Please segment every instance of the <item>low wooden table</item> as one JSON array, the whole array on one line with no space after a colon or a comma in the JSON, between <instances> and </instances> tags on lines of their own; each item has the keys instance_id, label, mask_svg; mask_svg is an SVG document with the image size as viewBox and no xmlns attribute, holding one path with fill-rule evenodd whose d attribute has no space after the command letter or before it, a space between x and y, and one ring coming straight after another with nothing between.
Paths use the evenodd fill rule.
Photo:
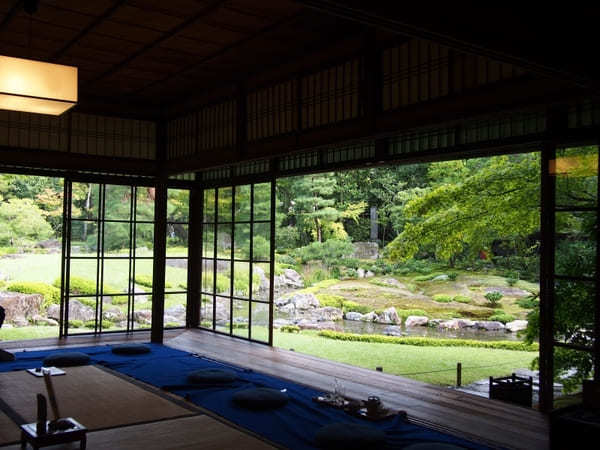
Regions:
<instances>
[{"instance_id":1,"label":"low wooden table","mask_svg":"<svg viewBox=\"0 0 600 450\"><path fill-rule=\"evenodd\" d=\"M32 423L21 425L21 449L26 449L28 442L36 450L43 447L60 444L80 441L80 450L86 450L86 437L87 429L72 418L66 418L74 425L72 428L50 432L40 435L37 434L37 423ZM47 422L48 427L51 422Z\"/></svg>"}]
</instances>

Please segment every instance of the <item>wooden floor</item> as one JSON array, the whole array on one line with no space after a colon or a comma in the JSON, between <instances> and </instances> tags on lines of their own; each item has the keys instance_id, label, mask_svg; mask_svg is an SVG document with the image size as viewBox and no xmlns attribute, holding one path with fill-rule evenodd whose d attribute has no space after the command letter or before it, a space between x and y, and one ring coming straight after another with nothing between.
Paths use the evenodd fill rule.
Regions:
<instances>
[{"instance_id":1,"label":"wooden floor","mask_svg":"<svg viewBox=\"0 0 600 450\"><path fill-rule=\"evenodd\" d=\"M363 399L370 395L379 395L388 407L406 411L412 421L468 438L478 440L499 447L530 450L548 448L549 424L545 415L534 410L520 407L388 374L321 359L311 356L198 330L176 331L165 332L165 345L203 355L218 360L258 371L326 391L332 391L334 378L341 380L348 396ZM93 345L126 341L148 341L149 337L144 333L131 336L112 335L99 338L76 336L68 338L67 342L54 339L47 339L22 343L2 343L4 348L50 348L58 345L67 346Z\"/></svg>"}]
</instances>

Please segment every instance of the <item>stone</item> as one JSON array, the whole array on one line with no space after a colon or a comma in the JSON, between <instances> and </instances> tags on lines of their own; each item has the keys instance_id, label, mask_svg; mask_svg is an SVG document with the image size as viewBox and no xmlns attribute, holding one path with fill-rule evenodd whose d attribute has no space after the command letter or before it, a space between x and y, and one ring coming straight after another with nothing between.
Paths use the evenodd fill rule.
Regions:
<instances>
[{"instance_id":1,"label":"stone","mask_svg":"<svg viewBox=\"0 0 600 450\"><path fill-rule=\"evenodd\" d=\"M323 307L314 309L311 313L312 316L317 318L317 321L321 322L324 321L338 321L343 319L343 313L341 309L334 307Z\"/></svg>"},{"instance_id":2,"label":"stone","mask_svg":"<svg viewBox=\"0 0 600 450\"><path fill-rule=\"evenodd\" d=\"M528 325L528 321L526 320L514 320L516 321L509 322L505 325L505 329L510 332L516 332L521 331L526 329Z\"/></svg>"},{"instance_id":3,"label":"stone","mask_svg":"<svg viewBox=\"0 0 600 450\"><path fill-rule=\"evenodd\" d=\"M361 278L359 279L365 278L365 270L361 268L357 269L357 278Z\"/></svg>"},{"instance_id":4,"label":"stone","mask_svg":"<svg viewBox=\"0 0 600 450\"><path fill-rule=\"evenodd\" d=\"M95 319L95 311L93 308L89 307L74 299L70 299L69 304L69 320L80 320L84 322ZM57 320L60 320L60 309L59 305L53 304L47 308L47 317Z\"/></svg>"},{"instance_id":5,"label":"stone","mask_svg":"<svg viewBox=\"0 0 600 450\"><path fill-rule=\"evenodd\" d=\"M183 321L179 318L173 316L167 315L165 315L164 318L164 324L171 324L168 326L172 326L173 324L177 324L177 326L180 326L185 325L185 322Z\"/></svg>"},{"instance_id":6,"label":"stone","mask_svg":"<svg viewBox=\"0 0 600 450\"><path fill-rule=\"evenodd\" d=\"M452 329L456 330L474 326L476 322L470 320L464 319L452 319L450 320L444 321L439 324L438 327L444 329Z\"/></svg>"},{"instance_id":7,"label":"stone","mask_svg":"<svg viewBox=\"0 0 600 450\"><path fill-rule=\"evenodd\" d=\"M41 326L58 326L58 321L55 320L47 317L44 317L40 315L37 315L32 318L32 322L36 325Z\"/></svg>"},{"instance_id":8,"label":"stone","mask_svg":"<svg viewBox=\"0 0 600 450\"><path fill-rule=\"evenodd\" d=\"M445 320L441 319L430 319L427 326L435 328L439 327L440 323L441 323Z\"/></svg>"},{"instance_id":9,"label":"stone","mask_svg":"<svg viewBox=\"0 0 600 450\"><path fill-rule=\"evenodd\" d=\"M282 306L278 308L278 311L282 313L290 314L294 313L296 309L294 304L293 303L289 303L287 304Z\"/></svg>"},{"instance_id":10,"label":"stone","mask_svg":"<svg viewBox=\"0 0 600 450\"><path fill-rule=\"evenodd\" d=\"M365 275L365 278L370 278L375 276L375 273L369 270L368 270Z\"/></svg>"},{"instance_id":11,"label":"stone","mask_svg":"<svg viewBox=\"0 0 600 450\"><path fill-rule=\"evenodd\" d=\"M384 310L379 314L376 315L374 322L386 324L397 324L401 323L401 319L398 314L394 307L391 307Z\"/></svg>"},{"instance_id":12,"label":"stone","mask_svg":"<svg viewBox=\"0 0 600 450\"><path fill-rule=\"evenodd\" d=\"M447 281L449 279L448 275L444 274L442 274L433 278L432 281Z\"/></svg>"},{"instance_id":13,"label":"stone","mask_svg":"<svg viewBox=\"0 0 600 450\"><path fill-rule=\"evenodd\" d=\"M393 336L402 336L403 334L402 329L398 326L389 326L384 329L383 333L384 335Z\"/></svg>"},{"instance_id":14,"label":"stone","mask_svg":"<svg viewBox=\"0 0 600 450\"><path fill-rule=\"evenodd\" d=\"M373 311L363 315L361 319L362 321L369 322L374 322L377 317L376 313Z\"/></svg>"},{"instance_id":15,"label":"stone","mask_svg":"<svg viewBox=\"0 0 600 450\"><path fill-rule=\"evenodd\" d=\"M134 312L133 317L134 321L141 324L151 324L152 316L152 311L147 309L143 309L145 310L139 310Z\"/></svg>"},{"instance_id":16,"label":"stone","mask_svg":"<svg viewBox=\"0 0 600 450\"><path fill-rule=\"evenodd\" d=\"M290 296L283 296L275 299L274 302L275 306L280 307L286 305L290 303Z\"/></svg>"},{"instance_id":17,"label":"stone","mask_svg":"<svg viewBox=\"0 0 600 450\"><path fill-rule=\"evenodd\" d=\"M119 322L125 320L126 318L125 314L118 308L116 307L109 307L111 308L104 309L102 315L103 319L107 320L111 322Z\"/></svg>"},{"instance_id":18,"label":"stone","mask_svg":"<svg viewBox=\"0 0 600 450\"><path fill-rule=\"evenodd\" d=\"M478 329L483 329L487 331L495 331L504 330L505 328L504 324L500 322L496 321L478 321L473 325Z\"/></svg>"},{"instance_id":19,"label":"stone","mask_svg":"<svg viewBox=\"0 0 600 450\"><path fill-rule=\"evenodd\" d=\"M23 319L30 319L37 315L40 315L44 298L41 294L26 294L11 292L2 292L0 295L0 305L4 308L6 316L5 319L8 322L14 322L16 318Z\"/></svg>"},{"instance_id":20,"label":"stone","mask_svg":"<svg viewBox=\"0 0 600 450\"><path fill-rule=\"evenodd\" d=\"M290 303L293 303L296 309L301 310L305 310L313 308L318 308L320 305L319 301L314 294L310 293L296 293L290 297Z\"/></svg>"},{"instance_id":21,"label":"stone","mask_svg":"<svg viewBox=\"0 0 600 450\"><path fill-rule=\"evenodd\" d=\"M408 316L405 321L405 326L409 327L418 326L427 326L429 321L429 319L425 316Z\"/></svg>"},{"instance_id":22,"label":"stone","mask_svg":"<svg viewBox=\"0 0 600 450\"><path fill-rule=\"evenodd\" d=\"M17 317L12 320L12 323L14 327L25 327L29 326L29 321L22 317Z\"/></svg>"},{"instance_id":23,"label":"stone","mask_svg":"<svg viewBox=\"0 0 600 450\"><path fill-rule=\"evenodd\" d=\"M174 306L165 310L165 314L171 316L175 317L178 321L179 320L186 317L186 310L185 306L181 304L178 304Z\"/></svg>"},{"instance_id":24,"label":"stone","mask_svg":"<svg viewBox=\"0 0 600 450\"><path fill-rule=\"evenodd\" d=\"M36 248L51 249L57 249L61 247L61 243L58 240L54 239L50 239L38 242L35 246Z\"/></svg>"},{"instance_id":25,"label":"stone","mask_svg":"<svg viewBox=\"0 0 600 450\"><path fill-rule=\"evenodd\" d=\"M277 329L282 327L283 326L288 326L293 324L293 322L289 320L285 319L275 319L273 322L273 327Z\"/></svg>"},{"instance_id":26,"label":"stone","mask_svg":"<svg viewBox=\"0 0 600 450\"><path fill-rule=\"evenodd\" d=\"M330 321L315 322L307 319L303 319L295 323L299 328L305 330L305 329L310 330L338 330L334 322Z\"/></svg>"},{"instance_id":27,"label":"stone","mask_svg":"<svg viewBox=\"0 0 600 450\"><path fill-rule=\"evenodd\" d=\"M363 314L356 312L347 312L345 315L345 319L347 320L354 321L358 321L362 320L363 316Z\"/></svg>"},{"instance_id":28,"label":"stone","mask_svg":"<svg viewBox=\"0 0 600 450\"><path fill-rule=\"evenodd\" d=\"M485 288L484 292L487 293L496 292L500 292L506 297L526 297L531 295L531 293L527 291L515 287L501 286L494 286Z\"/></svg>"},{"instance_id":29,"label":"stone","mask_svg":"<svg viewBox=\"0 0 600 450\"><path fill-rule=\"evenodd\" d=\"M354 242L354 251L352 255L353 258L364 259L370 259L374 260L378 259L379 255L379 245L375 242Z\"/></svg>"},{"instance_id":30,"label":"stone","mask_svg":"<svg viewBox=\"0 0 600 450\"><path fill-rule=\"evenodd\" d=\"M261 267L257 265L253 265L253 273L257 274L259 277L260 282L259 283L259 291L263 292L267 292L270 288L270 284L269 280L266 276L265 272Z\"/></svg>"}]
</instances>

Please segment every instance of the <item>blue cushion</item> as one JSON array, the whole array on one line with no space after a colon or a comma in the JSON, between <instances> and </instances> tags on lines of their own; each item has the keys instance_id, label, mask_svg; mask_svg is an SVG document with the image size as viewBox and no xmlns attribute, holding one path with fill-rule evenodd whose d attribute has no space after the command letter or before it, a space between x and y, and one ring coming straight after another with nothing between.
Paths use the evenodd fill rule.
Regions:
<instances>
[{"instance_id":1,"label":"blue cushion","mask_svg":"<svg viewBox=\"0 0 600 450\"><path fill-rule=\"evenodd\" d=\"M457 446L452 444L439 442L421 442L404 447L405 450L466 450L466 447Z\"/></svg>"},{"instance_id":2,"label":"blue cushion","mask_svg":"<svg viewBox=\"0 0 600 450\"><path fill-rule=\"evenodd\" d=\"M244 408L254 410L265 410L278 408L284 406L289 400L288 395L276 389L266 388L253 388L236 392L232 398L237 405Z\"/></svg>"},{"instance_id":3,"label":"blue cushion","mask_svg":"<svg viewBox=\"0 0 600 450\"><path fill-rule=\"evenodd\" d=\"M47 356L43 361L43 366L48 367L54 366L59 367L70 367L86 365L90 363L90 357L86 354L79 352L61 352L63 353L58 353Z\"/></svg>"},{"instance_id":4,"label":"blue cushion","mask_svg":"<svg viewBox=\"0 0 600 450\"><path fill-rule=\"evenodd\" d=\"M324 426L318 430L315 436L315 441L318 447L328 449L378 449L384 446L386 442L386 435L384 431L368 426L352 423L335 423Z\"/></svg>"},{"instance_id":5,"label":"blue cushion","mask_svg":"<svg viewBox=\"0 0 600 450\"><path fill-rule=\"evenodd\" d=\"M203 369L194 371L188 374L188 382L195 384L205 384L209 385L214 384L224 384L231 383L237 379L236 373L231 370L223 369L210 368L208 369Z\"/></svg>"},{"instance_id":6,"label":"blue cushion","mask_svg":"<svg viewBox=\"0 0 600 450\"><path fill-rule=\"evenodd\" d=\"M150 353L152 349L148 346L143 344L119 344L121 345L116 345L112 347L112 353L116 354L125 355L134 355Z\"/></svg>"}]
</instances>

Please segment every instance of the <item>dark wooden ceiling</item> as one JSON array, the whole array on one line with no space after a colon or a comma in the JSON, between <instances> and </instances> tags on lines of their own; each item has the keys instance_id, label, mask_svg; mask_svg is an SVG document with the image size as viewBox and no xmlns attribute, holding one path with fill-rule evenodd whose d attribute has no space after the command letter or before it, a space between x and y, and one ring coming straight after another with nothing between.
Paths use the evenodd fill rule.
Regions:
<instances>
[{"instance_id":1,"label":"dark wooden ceiling","mask_svg":"<svg viewBox=\"0 0 600 450\"><path fill-rule=\"evenodd\" d=\"M317 12L289 0L136 0L40 0L37 11L32 16L24 11L23 1L0 0L0 54L19 57L26 57L79 67L80 104L136 105L149 108L164 107L222 85L243 80L248 73L257 73L262 68L302 56L305 49L328 45L329 41L358 34L365 29L362 25Z\"/></svg>"}]
</instances>

